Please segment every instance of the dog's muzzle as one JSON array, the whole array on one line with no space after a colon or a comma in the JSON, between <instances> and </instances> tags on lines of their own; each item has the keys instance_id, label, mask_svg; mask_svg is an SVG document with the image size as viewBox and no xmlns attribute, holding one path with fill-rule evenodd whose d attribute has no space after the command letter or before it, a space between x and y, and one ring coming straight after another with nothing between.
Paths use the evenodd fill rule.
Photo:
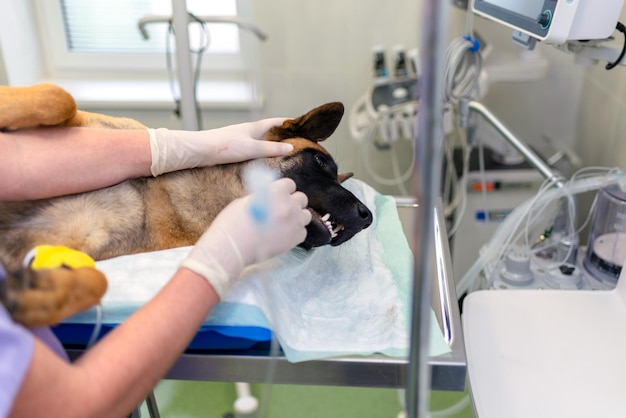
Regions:
<instances>
[{"instance_id":1,"label":"dog's muzzle","mask_svg":"<svg viewBox=\"0 0 626 418\"><path fill-rule=\"evenodd\" d=\"M311 222L307 227L307 236L304 242L300 246L304 248L310 248L327 245L337 246L349 240L357 233L371 225L373 218L371 211L362 203L358 202L349 213L344 213L337 215L328 212L323 214L312 208L308 208L312 214L312 218Z\"/></svg>"}]
</instances>

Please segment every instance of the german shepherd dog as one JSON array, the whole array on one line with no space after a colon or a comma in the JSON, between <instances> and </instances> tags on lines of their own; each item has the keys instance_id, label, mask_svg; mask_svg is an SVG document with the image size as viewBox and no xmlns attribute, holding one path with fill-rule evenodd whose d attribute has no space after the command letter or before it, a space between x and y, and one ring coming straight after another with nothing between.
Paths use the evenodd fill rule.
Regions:
<instances>
[{"instance_id":1,"label":"german shepherd dog","mask_svg":"<svg viewBox=\"0 0 626 418\"><path fill-rule=\"evenodd\" d=\"M11 277L18 277L24 257L36 245L63 245L83 252L98 260L129 254L193 245L221 210L233 200L246 194L241 174L249 162L245 162L177 171L156 177L131 179L110 187L89 192L47 199L20 202L0 201L0 260ZM281 126L270 129L262 139L270 141L283 141L293 144L295 150L284 156L265 159L266 164L277 171L280 176L292 178L300 190L308 196L312 220L307 227L307 236L301 246L307 249L324 245L340 245L371 224L372 212L340 183L353 174L338 174L336 162L319 143L329 137L340 123L344 110L342 103L335 102L320 106L297 118L286 120ZM74 100L67 92L54 85L37 85L29 88L0 87L0 129L11 130L47 125L101 127L117 129L146 129L135 120L77 111ZM9 282L8 289L17 289L22 285Z\"/></svg>"}]
</instances>

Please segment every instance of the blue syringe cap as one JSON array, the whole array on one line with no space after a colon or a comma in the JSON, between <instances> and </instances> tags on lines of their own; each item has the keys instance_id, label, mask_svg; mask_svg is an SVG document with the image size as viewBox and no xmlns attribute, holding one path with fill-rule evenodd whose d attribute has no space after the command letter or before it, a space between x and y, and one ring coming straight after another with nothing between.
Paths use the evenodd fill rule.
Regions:
<instances>
[{"instance_id":1,"label":"blue syringe cap","mask_svg":"<svg viewBox=\"0 0 626 418\"><path fill-rule=\"evenodd\" d=\"M249 207L249 213L254 223L258 226L265 226L269 217L270 209L269 190L270 184L278 178L277 173L265 164L260 162L254 162L247 166L243 174L244 180L244 184L247 190L252 196L251 203Z\"/></svg>"}]
</instances>

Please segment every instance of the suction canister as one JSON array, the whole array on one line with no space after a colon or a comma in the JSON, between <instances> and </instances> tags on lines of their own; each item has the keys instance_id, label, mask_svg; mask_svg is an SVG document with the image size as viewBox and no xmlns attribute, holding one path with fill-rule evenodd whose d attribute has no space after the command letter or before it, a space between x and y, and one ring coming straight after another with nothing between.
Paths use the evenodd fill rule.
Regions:
<instances>
[{"instance_id":1,"label":"suction canister","mask_svg":"<svg viewBox=\"0 0 626 418\"><path fill-rule=\"evenodd\" d=\"M616 185L599 190L597 199L595 212L589 238L587 252L583 264L588 273L600 281L611 283L616 283L621 272L626 256L626 194Z\"/></svg>"}]
</instances>

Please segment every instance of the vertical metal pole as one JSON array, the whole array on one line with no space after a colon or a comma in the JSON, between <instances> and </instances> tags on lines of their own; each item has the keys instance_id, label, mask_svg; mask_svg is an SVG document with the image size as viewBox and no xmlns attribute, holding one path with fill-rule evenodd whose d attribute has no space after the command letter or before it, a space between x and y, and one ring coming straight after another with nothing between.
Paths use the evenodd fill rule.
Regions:
<instances>
[{"instance_id":1,"label":"vertical metal pole","mask_svg":"<svg viewBox=\"0 0 626 418\"><path fill-rule=\"evenodd\" d=\"M409 418L425 418L429 409L431 370L428 364L429 355L430 318L432 283L428 273L436 270L431 268L433 255L434 233L434 208L440 192L441 162L443 134L443 63L446 43L448 2L439 0L423 0L422 29L420 44L421 75L418 85L420 106L415 150L418 163L416 171L415 194L421 209L416 211L412 241L413 245L414 271L411 340L406 396L407 414Z\"/></svg>"},{"instance_id":2,"label":"vertical metal pole","mask_svg":"<svg viewBox=\"0 0 626 418\"><path fill-rule=\"evenodd\" d=\"M160 414L157 403L156 398L154 394L154 391L151 391L148 395L145 400L150 418L160 418Z\"/></svg>"},{"instance_id":3,"label":"vertical metal pole","mask_svg":"<svg viewBox=\"0 0 626 418\"><path fill-rule=\"evenodd\" d=\"M173 20L173 24L176 43L176 54L178 70L178 76L181 98L181 113L183 121L183 129L197 131L199 128L198 116L196 111L197 107L196 94L194 86L189 43L189 35L188 26L189 20L187 11L186 0L172 0Z\"/></svg>"}]
</instances>

